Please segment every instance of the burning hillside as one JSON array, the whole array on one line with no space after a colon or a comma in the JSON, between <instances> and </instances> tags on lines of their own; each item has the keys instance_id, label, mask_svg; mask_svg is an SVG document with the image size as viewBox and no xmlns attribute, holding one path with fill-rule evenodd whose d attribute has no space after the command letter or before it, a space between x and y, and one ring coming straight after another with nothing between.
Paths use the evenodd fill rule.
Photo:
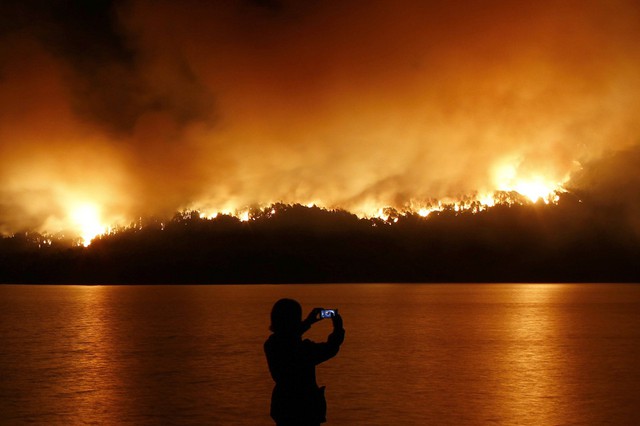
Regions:
<instances>
[{"instance_id":1,"label":"burning hillside","mask_svg":"<svg viewBox=\"0 0 640 426\"><path fill-rule=\"evenodd\" d=\"M599 175L588 174L589 165L636 150L640 133L638 116L640 93L640 6L636 0L516 2L501 0L459 3L436 1L327 1L317 2L237 0L223 2L122 0L36 2L7 0L0 5L0 234L11 235L25 231L79 238L86 245L92 237L129 224L141 217L169 217L174 211L197 210L207 217L229 213L245 219L251 207L266 208L275 203L310 205L349 211L363 218L385 217L387 209L425 215L448 207L480 211L500 202L501 194L519 193L531 201L542 199L552 202L555 194L572 185L573 177L587 171L578 190L598 189ZM633 186L624 185L604 198L619 200L633 222L637 219ZM604 174L621 182L637 173L637 164L622 161Z\"/></svg>"},{"instance_id":2,"label":"burning hillside","mask_svg":"<svg viewBox=\"0 0 640 426\"><path fill-rule=\"evenodd\" d=\"M224 283L345 282L523 281L527 282L572 281L639 281L636 262L640 252L640 240L613 209L606 214L568 193L558 195L557 203L501 203L480 210L462 209L449 205L424 217L418 213L386 209L380 217L364 219L342 210L332 211L313 206L279 204L248 210L237 217L223 214L208 218L197 211L184 211L169 219L147 218L96 239L87 247L70 245L74 240L52 239L36 234L19 234L0 240L0 258L5 266L0 274L0 282L61 283Z\"/></svg>"}]
</instances>

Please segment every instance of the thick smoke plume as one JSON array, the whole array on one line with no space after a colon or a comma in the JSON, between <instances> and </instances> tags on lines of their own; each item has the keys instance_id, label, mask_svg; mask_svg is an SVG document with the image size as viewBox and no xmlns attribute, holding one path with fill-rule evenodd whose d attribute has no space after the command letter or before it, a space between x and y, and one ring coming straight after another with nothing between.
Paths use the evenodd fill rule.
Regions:
<instances>
[{"instance_id":1,"label":"thick smoke plume","mask_svg":"<svg viewBox=\"0 0 640 426\"><path fill-rule=\"evenodd\" d=\"M374 206L404 207L413 202L495 191L514 179L540 179L559 185L578 175L573 187L602 189L596 175L637 176L637 163L599 160L637 149L640 133L640 4L633 0L511 2L507 1L226 1L222 2L137 0L125 1L60 0L49 2L6 0L0 9L0 232L35 229L53 232L73 226L72 212L78 206L93 204L106 223L130 220L140 215L163 215L182 208L235 209L258 203L287 202L311 203L362 212ZM617 191L613 198L638 203L622 191ZM587 167L598 164L595 176Z\"/></svg>"}]
</instances>

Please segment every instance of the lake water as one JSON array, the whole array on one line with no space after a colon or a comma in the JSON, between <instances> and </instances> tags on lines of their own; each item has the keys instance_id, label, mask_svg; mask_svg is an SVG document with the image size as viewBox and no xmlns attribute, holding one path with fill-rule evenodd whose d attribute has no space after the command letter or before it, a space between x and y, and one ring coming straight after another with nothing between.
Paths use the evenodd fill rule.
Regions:
<instances>
[{"instance_id":1,"label":"lake water","mask_svg":"<svg viewBox=\"0 0 640 426\"><path fill-rule=\"evenodd\" d=\"M282 296L300 300L306 313L311 307L339 308L345 322L346 340L338 356L318 367L318 382L327 385L329 425L640 424L640 285L599 284L581 285L512 284L358 285L136 286L0 286L0 424L163 424L272 425L268 412L272 383L261 346L268 336L270 306ZM315 340L323 340L330 331L330 322L322 321L307 334Z\"/></svg>"}]
</instances>

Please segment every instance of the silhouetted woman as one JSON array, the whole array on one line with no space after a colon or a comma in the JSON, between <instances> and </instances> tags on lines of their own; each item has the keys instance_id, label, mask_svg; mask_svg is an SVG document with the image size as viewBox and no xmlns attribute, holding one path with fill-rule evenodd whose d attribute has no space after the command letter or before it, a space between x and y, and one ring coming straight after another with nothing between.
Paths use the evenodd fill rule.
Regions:
<instances>
[{"instance_id":1,"label":"silhouetted woman","mask_svg":"<svg viewBox=\"0 0 640 426\"><path fill-rule=\"evenodd\" d=\"M326 421L326 403L324 395L324 387L319 388L316 382L315 366L333 357L337 354L344 339L344 331L341 317L337 313L332 317L333 330L325 343L315 343L308 339L302 340L302 334L308 330L312 324L320 320L320 308L314 308L306 319L302 322L302 309L297 301L290 299L281 299L274 304L271 314L271 335L264 344L264 348L270 372L275 383L272 395L270 414L278 426L316 426Z\"/></svg>"}]
</instances>

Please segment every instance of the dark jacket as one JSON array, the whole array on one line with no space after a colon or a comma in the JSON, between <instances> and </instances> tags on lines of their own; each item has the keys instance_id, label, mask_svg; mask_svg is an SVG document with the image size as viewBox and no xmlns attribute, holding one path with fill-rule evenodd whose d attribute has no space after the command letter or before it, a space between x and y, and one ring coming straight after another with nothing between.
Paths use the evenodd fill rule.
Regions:
<instances>
[{"instance_id":1,"label":"dark jacket","mask_svg":"<svg viewBox=\"0 0 640 426\"><path fill-rule=\"evenodd\" d=\"M344 329L339 329L332 332L325 343L316 343L308 339L302 340L301 335L280 335L276 333L272 334L264 344L264 348L271 376L276 383L272 393L271 410L271 417L279 424L318 424L325 421L326 409L326 404L324 396L324 387L319 389L316 381L315 366L333 357L337 354L344 339Z\"/></svg>"}]
</instances>

